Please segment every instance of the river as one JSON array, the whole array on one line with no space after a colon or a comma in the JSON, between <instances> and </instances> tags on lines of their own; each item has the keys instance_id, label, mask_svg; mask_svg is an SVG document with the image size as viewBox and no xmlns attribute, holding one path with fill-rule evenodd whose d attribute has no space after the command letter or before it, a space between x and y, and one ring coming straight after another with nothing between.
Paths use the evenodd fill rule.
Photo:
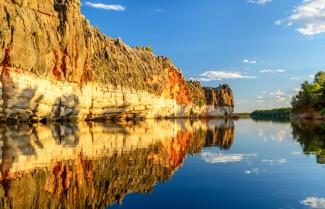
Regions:
<instances>
[{"instance_id":1,"label":"river","mask_svg":"<svg viewBox=\"0 0 325 209\"><path fill-rule=\"evenodd\" d=\"M117 124L92 122L35 124L0 126L1 145L0 208L129 208L146 209L175 208L179 209L212 208L236 209L241 208L260 209L325 208L325 124L297 121L256 121L249 119L241 119L236 121L228 120L149 120L135 124Z\"/></svg>"}]
</instances>

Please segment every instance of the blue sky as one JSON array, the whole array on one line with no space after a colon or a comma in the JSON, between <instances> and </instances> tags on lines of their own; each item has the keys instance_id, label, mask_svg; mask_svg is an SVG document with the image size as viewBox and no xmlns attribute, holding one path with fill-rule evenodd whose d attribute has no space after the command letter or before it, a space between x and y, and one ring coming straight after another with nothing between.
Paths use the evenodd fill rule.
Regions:
<instances>
[{"instance_id":1,"label":"blue sky","mask_svg":"<svg viewBox=\"0 0 325 209\"><path fill-rule=\"evenodd\" d=\"M291 96L295 94L301 83L305 80L311 80L313 74L321 70L325 70L325 0L205 0L199 1L185 0L82 0L82 12L90 21L92 25L98 26L100 30L111 37L120 37L130 46L152 46L156 54L170 57L177 66L181 68L186 78L200 80L204 86L217 86L224 83L229 83L234 92L237 112L243 112L267 108L289 106Z\"/></svg>"}]
</instances>

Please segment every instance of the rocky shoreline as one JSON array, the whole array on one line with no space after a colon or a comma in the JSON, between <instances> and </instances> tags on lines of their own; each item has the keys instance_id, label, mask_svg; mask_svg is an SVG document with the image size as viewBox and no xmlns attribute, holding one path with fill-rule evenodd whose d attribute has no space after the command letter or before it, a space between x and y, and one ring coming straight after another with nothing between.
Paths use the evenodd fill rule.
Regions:
<instances>
[{"instance_id":1,"label":"rocky shoreline","mask_svg":"<svg viewBox=\"0 0 325 209\"><path fill-rule=\"evenodd\" d=\"M187 81L181 72L168 58L155 55L145 47L129 47L120 39L110 38L91 26L88 21L80 12L80 0L46 0L42 1L30 0L13 1L9 0L0 1L0 57L0 121L80 120L130 120L138 118L168 118L191 117L221 117L230 116L234 110L234 103L232 91L228 85L223 85L216 88L203 88L199 82Z\"/></svg>"}]
</instances>

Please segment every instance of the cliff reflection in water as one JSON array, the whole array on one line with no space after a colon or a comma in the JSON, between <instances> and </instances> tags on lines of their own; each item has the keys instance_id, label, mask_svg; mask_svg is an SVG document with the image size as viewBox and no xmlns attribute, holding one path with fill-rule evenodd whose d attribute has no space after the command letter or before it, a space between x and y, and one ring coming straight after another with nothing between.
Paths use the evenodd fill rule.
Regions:
<instances>
[{"instance_id":1,"label":"cliff reflection in water","mask_svg":"<svg viewBox=\"0 0 325 209\"><path fill-rule=\"evenodd\" d=\"M232 121L213 121L147 121L137 125L128 126L108 125L97 123L60 124L41 125L4 126L0 127L2 144L1 155L1 169L0 208L102 208L122 201L126 194L135 192L150 193L157 182L167 181L182 163L188 154L199 153L204 146L219 146L223 149L228 149L232 145L234 137L234 126Z\"/></svg>"},{"instance_id":2,"label":"cliff reflection in water","mask_svg":"<svg viewBox=\"0 0 325 209\"><path fill-rule=\"evenodd\" d=\"M308 155L310 154L314 154L316 155L317 163L324 164L325 164L325 123L314 121L315 122L309 121L294 121L290 124L292 125L293 132L292 130L293 138L295 139L302 145L304 153Z\"/></svg>"}]
</instances>

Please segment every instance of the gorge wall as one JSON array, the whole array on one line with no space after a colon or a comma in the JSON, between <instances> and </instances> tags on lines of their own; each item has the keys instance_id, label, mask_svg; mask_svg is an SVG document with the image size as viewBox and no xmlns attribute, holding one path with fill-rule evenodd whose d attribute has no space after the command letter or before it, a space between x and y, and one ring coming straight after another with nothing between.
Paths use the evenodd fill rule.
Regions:
<instances>
[{"instance_id":1,"label":"gorge wall","mask_svg":"<svg viewBox=\"0 0 325 209\"><path fill-rule=\"evenodd\" d=\"M168 58L154 55L148 47L129 47L120 39L114 39L106 36L97 29L91 26L87 20L80 12L80 0L1 0L0 6L0 119L5 120L13 119L18 120L67 119L109 119L116 118L123 119L139 117L146 118L203 116L210 117L229 115L233 112L234 106L232 91L227 85L205 89L197 82L186 81L181 72Z\"/></svg>"}]
</instances>

